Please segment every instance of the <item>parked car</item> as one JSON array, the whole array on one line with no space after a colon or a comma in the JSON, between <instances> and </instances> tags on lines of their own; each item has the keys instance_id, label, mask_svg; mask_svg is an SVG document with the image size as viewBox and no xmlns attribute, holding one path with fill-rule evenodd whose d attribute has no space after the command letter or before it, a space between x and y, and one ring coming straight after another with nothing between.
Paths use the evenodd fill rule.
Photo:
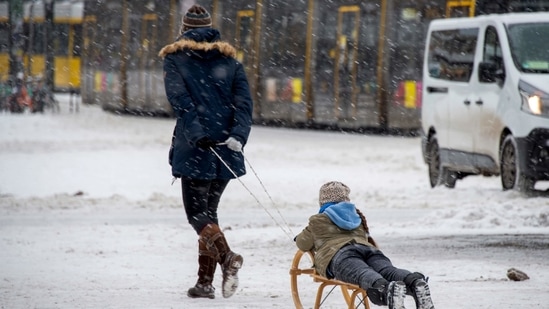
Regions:
<instances>
[{"instance_id":1,"label":"parked car","mask_svg":"<svg viewBox=\"0 0 549 309\"><path fill-rule=\"evenodd\" d=\"M458 180L470 175L500 176L503 190L514 189L525 191L533 190L537 181L549 179L549 13L511 13L467 18L456 18L435 20L430 23L426 43L423 73L424 78L422 102L422 145L423 157L428 167L428 174L431 187L439 185L454 188Z\"/></svg>"}]
</instances>

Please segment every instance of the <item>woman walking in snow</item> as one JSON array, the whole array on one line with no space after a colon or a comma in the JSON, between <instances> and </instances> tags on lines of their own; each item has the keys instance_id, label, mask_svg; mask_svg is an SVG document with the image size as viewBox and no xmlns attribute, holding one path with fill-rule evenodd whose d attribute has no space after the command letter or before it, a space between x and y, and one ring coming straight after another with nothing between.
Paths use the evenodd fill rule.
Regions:
<instances>
[{"instance_id":1,"label":"woman walking in snow","mask_svg":"<svg viewBox=\"0 0 549 309\"><path fill-rule=\"evenodd\" d=\"M186 13L183 18L180 36L176 42L166 46L158 54L164 58L164 79L166 94L177 118L169 158L173 176L181 179L183 203L188 221L199 236L198 243L198 279L196 284L188 290L188 297L215 298L215 290L212 284L217 263L221 265L223 276L222 291L223 297L231 297L236 291L238 284L238 272L243 262L243 257L231 250L225 237L219 226L217 211L220 198L230 180L245 174L245 168L242 150L247 141L251 129L252 119L252 101L246 76L242 65L235 59L236 49L227 42L220 41L220 34L218 30L211 28L212 20L208 11L199 5L193 5ZM216 155L220 156L230 168L230 171Z\"/></svg>"},{"instance_id":2,"label":"woman walking in snow","mask_svg":"<svg viewBox=\"0 0 549 309\"><path fill-rule=\"evenodd\" d=\"M315 251L315 269L322 276L348 282L359 286L367 292L368 297L374 304L386 306L391 309L405 309L404 300L406 292L414 297L417 309L434 309L428 284L422 274L394 267L389 259L377 248L377 244L369 234L369 229L365 217L350 201L349 196L350 190L344 183L333 181L320 186L319 199L320 208L319 213L310 217L308 226L295 238L298 248L303 251Z\"/></svg>"}]
</instances>

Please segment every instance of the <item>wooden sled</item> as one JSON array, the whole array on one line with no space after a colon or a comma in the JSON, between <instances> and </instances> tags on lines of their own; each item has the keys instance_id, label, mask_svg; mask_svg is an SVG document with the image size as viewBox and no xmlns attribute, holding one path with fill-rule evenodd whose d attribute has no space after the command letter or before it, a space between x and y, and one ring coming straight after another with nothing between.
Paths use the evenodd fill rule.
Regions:
<instances>
[{"instance_id":1,"label":"wooden sled","mask_svg":"<svg viewBox=\"0 0 549 309\"><path fill-rule=\"evenodd\" d=\"M318 274L317 273L312 265L307 268L299 268L303 255L308 254L314 265L314 252L305 252L298 250L293 259L290 271L292 296L296 309L304 309L299 295L298 280L298 276L304 274L312 277L313 282L320 283L316 295L314 309L319 309L323 301L324 288L328 286L340 287L343 297L349 309L353 308L357 308L362 305L365 309L370 309L369 303L367 297L366 291L360 288L359 286L333 279L328 279ZM358 304L356 304L358 299Z\"/></svg>"}]
</instances>

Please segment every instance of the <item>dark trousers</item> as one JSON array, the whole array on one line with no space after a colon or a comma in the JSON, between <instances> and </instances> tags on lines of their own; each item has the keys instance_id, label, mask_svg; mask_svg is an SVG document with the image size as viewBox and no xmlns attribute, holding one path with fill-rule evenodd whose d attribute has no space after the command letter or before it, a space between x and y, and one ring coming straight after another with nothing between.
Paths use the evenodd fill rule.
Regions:
<instances>
[{"instance_id":1,"label":"dark trousers","mask_svg":"<svg viewBox=\"0 0 549 309\"><path fill-rule=\"evenodd\" d=\"M366 290L371 288L376 280L383 278L388 281L404 281L404 278L412 272L394 267L389 259L381 251L374 247L360 244L350 244L341 248L333 257L328 267L329 273L339 280L355 284Z\"/></svg>"},{"instance_id":2,"label":"dark trousers","mask_svg":"<svg viewBox=\"0 0 549 309\"><path fill-rule=\"evenodd\" d=\"M217 211L219 202L222 194L229 182L229 179L201 180L197 179L181 178L182 188L182 193L183 203L189 224L193 227L197 234L208 224L213 223L218 224L218 218Z\"/></svg>"}]
</instances>

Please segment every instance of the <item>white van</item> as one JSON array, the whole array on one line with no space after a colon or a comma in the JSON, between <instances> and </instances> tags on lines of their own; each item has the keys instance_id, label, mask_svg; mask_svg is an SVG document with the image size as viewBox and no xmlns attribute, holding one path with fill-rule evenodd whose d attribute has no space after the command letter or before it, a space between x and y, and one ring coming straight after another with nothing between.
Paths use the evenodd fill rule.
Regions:
<instances>
[{"instance_id":1,"label":"white van","mask_svg":"<svg viewBox=\"0 0 549 309\"><path fill-rule=\"evenodd\" d=\"M503 190L514 189L522 191L533 191L536 181L549 180L549 13L512 13L466 18L456 18L435 20L430 23L427 37L423 73L422 114L422 149L424 159L428 166L431 188L441 184L453 189L457 180L469 175L501 176Z\"/></svg>"}]
</instances>

